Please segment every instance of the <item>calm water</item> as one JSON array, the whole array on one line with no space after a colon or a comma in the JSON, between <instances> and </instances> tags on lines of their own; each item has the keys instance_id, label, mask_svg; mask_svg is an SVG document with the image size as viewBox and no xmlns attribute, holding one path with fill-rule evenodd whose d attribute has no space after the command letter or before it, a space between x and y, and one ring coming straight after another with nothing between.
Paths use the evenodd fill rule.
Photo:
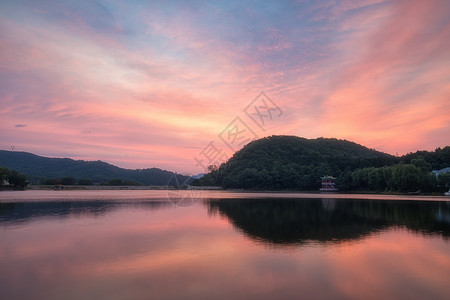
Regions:
<instances>
[{"instance_id":1,"label":"calm water","mask_svg":"<svg viewBox=\"0 0 450 300\"><path fill-rule=\"evenodd\" d=\"M248 194L213 192L197 194L156 191L86 191L82 192L26 191L28 192L0 192L0 299L272 299L450 299L450 202L428 197L422 198L368 196L363 199L359 196L331 195L327 198L317 195L275 194Z\"/></svg>"}]
</instances>

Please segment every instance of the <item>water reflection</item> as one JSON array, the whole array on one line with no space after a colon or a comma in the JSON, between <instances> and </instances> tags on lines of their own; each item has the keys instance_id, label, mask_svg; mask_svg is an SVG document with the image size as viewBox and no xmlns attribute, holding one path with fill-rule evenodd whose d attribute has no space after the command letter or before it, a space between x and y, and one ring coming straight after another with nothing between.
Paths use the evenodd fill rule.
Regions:
<instances>
[{"instance_id":1,"label":"water reflection","mask_svg":"<svg viewBox=\"0 0 450 300\"><path fill-rule=\"evenodd\" d=\"M0 224L6 225L11 224L27 222L40 218L52 217L65 218L74 216L99 217L118 209L125 208L136 208L153 210L173 206L168 202L163 200L139 201L126 201L122 202L117 200L111 201L79 201L62 201L40 202L24 202L0 203Z\"/></svg>"},{"instance_id":2,"label":"water reflection","mask_svg":"<svg viewBox=\"0 0 450 300\"><path fill-rule=\"evenodd\" d=\"M166 200L116 200L95 201L56 201L4 204L0 208L0 299L279 299L446 299L450 293L448 278L450 271L450 244L446 240L449 234L449 209L446 203L422 203L378 201L318 199L227 199L206 201L204 206L200 205L178 208ZM262 240L266 244L255 243L254 239ZM269 243L278 247L265 247ZM376 230L380 234L368 234Z\"/></svg>"},{"instance_id":3,"label":"water reflection","mask_svg":"<svg viewBox=\"0 0 450 300\"><path fill-rule=\"evenodd\" d=\"M218 213L224 216L237 228L249 237L257 240L275 244L301 244L307 241L336 242L354 239L359 239L373 232L395 226L401 226L423 234L436 234L447 240L450 235L450 206L448 202L352 200L348 199L212 199L207 202L209 213L213 215Z\"/></svg>"}]
</instances>

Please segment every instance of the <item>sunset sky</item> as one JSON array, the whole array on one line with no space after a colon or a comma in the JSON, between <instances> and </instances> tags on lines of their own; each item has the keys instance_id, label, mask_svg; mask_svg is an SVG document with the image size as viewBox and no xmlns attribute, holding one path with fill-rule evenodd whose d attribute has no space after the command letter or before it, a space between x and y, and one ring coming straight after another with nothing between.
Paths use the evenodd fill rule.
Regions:
<instances>
[{"instance_id":1,"label":"sunset sky","mask_svg":"<svg viewBox=\"0 0 450 300\"><path fill-rule=\"evenodd\" d=\"M380 151L400 155L418 150L430 150L450 144L450 1L356 1L121 1L105 0L91 1L1 0L0 5L0 110L1 118L0 149L31 152L43 156L105 161L125 168L145 168L154 167L192 174L203 172L202 163L208 165L210 156L225 158L251 139L277 134L295 135L308 138L331 137L350 140ZM248 134L240 139L236 133Z\"/></svg>"}]
</instances>

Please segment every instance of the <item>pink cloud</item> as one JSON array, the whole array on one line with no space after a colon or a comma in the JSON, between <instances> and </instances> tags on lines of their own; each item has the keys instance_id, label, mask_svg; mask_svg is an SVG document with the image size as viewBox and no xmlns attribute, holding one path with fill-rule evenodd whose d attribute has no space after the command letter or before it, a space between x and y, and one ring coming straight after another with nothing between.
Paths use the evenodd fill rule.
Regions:
<instances>
[{"instance_id":1,"label":"pink cloud","mask_svg":"<svg viewBox=\"0 0 450 300\"><path fill-rule=\"evenodd\" d=\"M440 26L444 17L443 3L422 2L417 4L397 2L376 12L385 18L383 22L377 22L375 27L368 27L362 32L350 33L348 38L336 44L336 51L343 53L344 60L338 65L339 69L325 91L321 93L324 101L317 104L317 110L321 111L319 124L313 125L320 128L317 132L325 136L333 136L350 139L393 154L414 151L429 132L448 127L450 122L448 100L448 77L450 73L441 61L450 61L450 57L447 52L441 50L448 48L448 40L442 37L450 35L450 26L447 22ZM438 139L427 148L443 144ZM347 57L346 52L353 53Z\"/></svg>"},{"instance_id":2,"label":"pink cloud","mask_svg":"<svg viewBox=\"0 0 450 300\"><path fill-rule=\"evenodd\" d=\"M89 159L104 159L122 166L167 168L190 172L199 171L192 158L211 141L216 139L224 129L261 91L265 91L284 111L283 119L273 123L269 131L257 133L259 137L274 134L294 134L311 138L322 136L344 138L391 153L415 151L418 147L430 149L443 145L444 135L449 129L449 53L450 22L446 20L447 3L443 1L411 3L407 1L382 2L376 1L357 2L345 1L336 4L324 1L295 15L296 21L308 23L304 28L293 23L286 27L270 21L254 24L262 15L257 12L246 19L237 17L216 7L209 7L207 20L224 20L228 16L242 28L224 22L212 29L201 22L204 10L183 8L182 15L142 11L138 16L140 28L129 34L122 23L98 7L93 16L79 7L69 10L63 6L47 11L37 5L26 22L18 18L1 17L0 62L3 83L0 111L4 121L13 131L2 134L2 147L7 148L12 144L38 154L64 153ZM22 128L12 128L17 124L28 124ZM99 25L95 14L102 16ZM60 21L59 13L66 17Z\"/></svg>"}]
</instances>

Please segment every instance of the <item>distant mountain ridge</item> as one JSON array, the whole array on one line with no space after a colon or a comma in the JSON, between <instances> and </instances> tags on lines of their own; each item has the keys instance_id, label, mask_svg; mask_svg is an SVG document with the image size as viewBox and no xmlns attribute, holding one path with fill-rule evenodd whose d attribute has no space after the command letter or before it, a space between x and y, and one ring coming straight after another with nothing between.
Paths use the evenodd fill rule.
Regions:
<instances>
[{"instance_id":1,"label":"distant mountain ridge","mask_svg":"<svg viewBox=\"0 0 450 300\"><path fill-rule=\"evenodd\" d=\"M60 179L64 177L73 177L77 179L89 179L94 183L107 182L116 178L126 181L134 181L144 185L182 185L191 181L196 178L192 184L207 186L221 186L225 188L245 188L278 190L282 189L317 190L321 183L320 176L329 175L338 177L340 188L344 186L342 181L346 181L348 185L353 177L352 171L364 168L378 168L401 163L409 164L418 159L425 159L426 169L439 170L450 166L450 146L438 148L434 151L419 151L398 157L371 149L350 141L331 138L308 139L294 136L272 136L253 141L246 145L218 169L207 174L199 174L191 178L172 172L155 168L131 170L118 167L102 161L91 161L75 160L67 158L49 158L36 155L31 153L0 150L0 165L16 170L28 176L28 180L34 184L45 179Z\"/></svg>"},{"instance_id":2,"label":"distant mountain ridge","mask_svg":"<svg viewBox=\"0 0 450 300\"><path fill-rule=\"evenodd\" d=\"M14 169L26 175L31 183L42 182L42 179L53 179L67 177L73 177L78 180L81 179L89 179L95 183L106 182L115 178L137 182L143 185L168 185L174 182L175 176L178 182L182 183L188 180L189 176L180 175L173 172L157 168L139 169L134 170L121 168L102 161L91 161L75 160L68 158L51 158L39 156L32 153L0 150L0 166L5 166L10 169Z\"/></svg>"}]
</instances>

